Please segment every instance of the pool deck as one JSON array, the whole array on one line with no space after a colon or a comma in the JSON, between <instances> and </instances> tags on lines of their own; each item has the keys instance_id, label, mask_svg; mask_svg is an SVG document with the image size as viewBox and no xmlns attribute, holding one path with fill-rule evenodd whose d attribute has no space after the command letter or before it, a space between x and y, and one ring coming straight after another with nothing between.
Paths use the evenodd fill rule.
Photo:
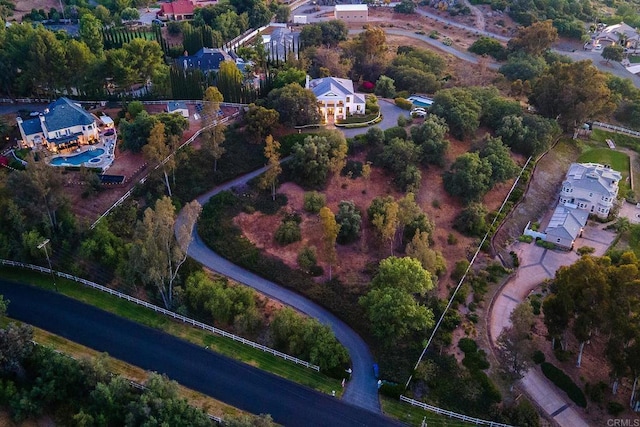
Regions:
<instances>
[{"instance_id":1,"label":"pool deck","mask_svg":"<svg viewBox=\"0 0 640 427\"><path fill-rule=\"evenodd\" d=\"M106 136L104 131L100 133L100 142L92 145L84 145L79 147L76 151L59 155L52 156L49 161L50 162L54 159L62 157L63 158L70 157L81 154L88 151L92 151L98 149L103 149L105 152L101 155L93 158L86 162L82 163L83 166L91 168L101 168L103 173L106 172L113 162L115 158L115 150L117 139L117 134L114 129L113 135ZM69 163L68 164L54 165L50 165L56 167L67 167L82 166Z\"/></svg>"}]
</instances>

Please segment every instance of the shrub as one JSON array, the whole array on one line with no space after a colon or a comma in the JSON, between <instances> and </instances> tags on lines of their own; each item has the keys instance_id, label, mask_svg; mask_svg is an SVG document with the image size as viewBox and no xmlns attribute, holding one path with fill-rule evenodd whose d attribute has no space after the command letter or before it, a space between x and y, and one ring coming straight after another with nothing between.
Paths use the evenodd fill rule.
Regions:
<instances>
[{"instance_id":1,"label":"shrub","mask_svg":"<svg viewBox=\"0 0 640 427\"><path fill-rule=\"evenodd\" d=\"M284 220L281 224L276 231L275 236L276 241L281 245L286 245L301 240L301 232L300 227L298 222L291 220Z\"/></svg>"},{"instance_id":2,"label":"shrub","mask_svg":"<svg viewBox=\"0 0 640 427\"><path fill-rule=\"evenodd\" d=\"M281 207L287 205L287 199L286 195L282 194L277 194L275 200L266 192L262 192L255 198L254 205L255 209L267 215L273 215L277 213Z\"/></svg>"},{"instance_id":3,"label":"shrub","mask_svg":"<svg viewBox=\"0 0 640 427\"><path fill-rule=\"evenodd\" d=\"M539 364L545 362L545 356L543 352L539 350L535 350L532 357L534 363Z\"/></svg>"},{"instance_id":4,"label":"shrub","mask_svg":"<svg viewBox=\"0 0 640 427\"><path fill-rule=\"evenodd\" d=\"M429 37L433 39L439 39L440 36L438 31L437 30L433 30L429 33Z\"/></svg>"},{"instance_id":5,"label":"shrub","mask_svg":"<svg viewBox=\"0 0 640 427\"><path fill-rule=\"evenodd\" d=\"M340 226L337 238L337 243L342 244L347 244L355 241L359 237L361 222L361 213L356 207L353 201L341 201L338 206L338 211L335 216L335 220Z\"/></svg>"},{"instance_id":6,"label":"shrub","mask_svg":"<svg viewBox=\"0 0 640 427\"><path fill-rule=\"evenodd\" d=\"M510 254L512 258L513 265L515 268L519 267L520 263L517 253L516 253L513 251L511 251Z\"/></svg>"},{"instance_id":7,"label":"shrub","mask_svg":"<svg viewBox=\"0 0 640 427\"><path fill-rule=\"evenodd\" d=\"M540 246L546 249L555 249L555 244L551 243L553 242L549 242L542 240L537 240L536 243L536 245Z\"/></svg>"},{"instance_id":8,"label":"shrub","mask_svg":"<svg viewBox=\"0 0 640 427\"><path fill-rule=\"evenodd\" d=\"M347 160L345 167L342 169L341 174L343 176L347 176L352 179L355 179L362 176L362 171L363 163L359 161Z\"/></svg>"},{"instance_id":9,"label":"shrub","mask_svg":"<svg viewBox=\"0 0 640 427\"><path fill-rule=\"evenodd\" d=\"M377 97L374 95L367 95L365 101L365 112L368 114L374 114L379 112L380 108L378 104Z\"/></svg>"},{"instance_id":10,"label":"shrub","mask_svg":"<svg viewBox=\"0 0 640 427\"><path fill-rule=\"evenodd\" d=\"M453 227L460 232L469 236L482 237L486 232L488 227L486 219L487 215L487 210L483 204L474 202L470 204L455 218Z\"/></svg>"},{"instance_id":11,"label":"shrub","mask_svg":"<svg viewBox=\"0 0 640 427\"><path fill-rule=\"evenodd\" d=\"M541 367L542 371L546 377L567 394L567 396L579 406L585 408L587 404L586 398L583 392L562 370L547 362L542 362Z\"/></svg>"},{"instance_id":12,"label":"shrub","mask_svg":"<svg viewBox=\"0 0 640 427\"><path fill-rule=\"evenodd\" d=\"M167 29L169 33L169 34L174 35L180 34L181 32L181 24L178 22L174 21L170 21L167 25Z\"/></svg>"},{"instance_id":13,"label":"shrub","mask_svg":"<svg viewBox=\"0 0 640 427\"><path fill-rule=\"evenodd\" d=\"M374 90L375 86L375 84L371 82L367 81L363 81L360 87L361 89L362 90L366 92L371 92Z\"/></svg>"},{"instance_id":14,"label":"shrub","mask_svg":"<svg viewBox=\"0 0 640 427\"><path fill-rule=\"evenodd\" d=\"M313 267L317 265L317 255L315 246L309 246L311 247L304 246L299 252L297 258L297 262L301 269L306 272L310 272Z\"/></svg>"},{"instance_id":15,"label":"shrub","mask_svg":"<svg viewBox=\"0 0 640 427\"><path fill-rule=\"evenodd\" d=\"M397 125L400 127L405 127L410 123L410 119L403 115L399 115L397 119Z\"/></svg>"},{"instance_id":16,"label":"shrub","mask_svg":"<svg viewBox=\"0 0 640 427\"><path fill-rule=\"evenodd\" d=\"M539 297L533 297L530 299L530 303L532 307L533 314L537 316L541 314L541 302Z\"/></svg>"},{"instance_id":17,"label":"shrub","mask_svg":"<svg viewBox=\"0 0 640 427\"><path fill-rule=\"evenodd\" d=\"M453 233L449 233L447 239L447 243L450 245L456 245L458 241L456 237Z\"/></svg>"},{"instance_id":18,"label":"shrub","mask_svg":"<svg viewBox=\"0 0 640 427\"><path fill-rule=\"evenodd\" d=\"M400 138L404 140L406 140L408 136L405 128L399 127L395 126L397 127L392 127L387 129L384 131L385 141L388 143L395 138Z\"/></svg>"},{"instance_id":19,"label":"shrub","mask_svg":"<svg viewBox=\"0 0 640 427\"><path fill-rule=\"evenodd\" d=\"M386 382L383 382L379 390L382 395L395 399L400 399L400 395L404 393L404 386L401 384L394 384Z\"/></svg>"},{"instance_id":20,"label":"shrub","mask_svg":"<svg viewBox=\"0 0 640 427\"><path fill-rule=\"evenodd\" d=\"M465 354L473 352L476 352L478 349L477 343L473 339L465 337L464 337L459 340L458 346Z\"/></svg>"},{"instance_id":21,"label":"shrub","mask_svg":"<svg viewBox=\"0 0 640 427\"><path fill-rule=\"evenodd\" d=\"M533 237L529 235L522 235L518 237L518 241L526 243L530 243L533 241Z\"/></svg>"},{"instance_id":22,"label":"shrub","mask_svg":"<svg viewBox=\"0 0 640 427\"><path fill-rule=\"evenodd\" d=\"M326 205L326 197L324 194L314 191L304 193L304 199L303 206L306 211L312 213L319 213L320 209Z\"/></svg>"},{"instance_id":23,"label":"shrub","mask_svg":"<svg viewBox=\"0 0 640 427\"><path fill-rule=\"evenodd\" d=\"M588 397L592 401L596 403L600 403L604 400L605 392L608 388L607 384L601 381L593 385L587 383L585 386L585 392Z\"/></svg>"},{"instance_id":24,"label":"shrub","mask_svg":"<svg viewBox=\"0 0 640 427\"><path fill-rule=\"evenodd\" d=\"M554 350L554 354L556 358L559 362L564 362L568 361L571 357L571 353L570 352L566 350L562 350L561 348L557 348L555 349Z\"/></svg>"},{"instance_id":25,"label":"shrub","mask_svg":"<svg viewBox=\"0 0 640 427\"><path fill-rule=\"evenodd\" d=\"M608 414L616 416L620 415L624 410L625 409L624 405L623 405L618 402L614 401L610 401L607 405L607 410Z\"/></svg>"},{"instance_id":26,"label":"shrub","mask_svg":"<svg viewBox=\"0 0 640 427\"><path fill-rule=\"evenodd\" d=\"M309 271L309 274L314 277L322 276L324 274L324 270L322 266L318 265L314 265Z\"/></svg>"},{"instance_id":27,"label":"shrub","mask_svg":"<svg viewBox=\"0 0 640 427\"><path fill-rule=\"evenodd\" d=\"M294 133L283 136L279 139L280 145L280 154L283 156L287 156L291 154L292 148L295 144L302 144L309 135L308 133Z\"/></svg>"},{"instance_id":28,"label":"shrub","mask_svg":"<svg viewBox=\"0 0 640 427\"><path fill-rule=\"evenodd\" d=\"M589 246L585 246L577 249L577 254L581 256L582 256L595 253L595 248Z\"/></svg>"},{"instance_id":29,"label":"shrub","mask_svg":"<svg viewBox=\"0 0 640 427\"><path fill-rule=\"evenodd\" d=\"M462 278L467 269L469 265L469 262L465 259L456 262L453 271L452 271L450 276L453 280L457 282L458 281Z\"/></svg>"},{"instance_id":30,"label":"shrub","mask_svg":"<svg viewBox=\"0 0 640 427\"><path fill-rule=\"evenodd\" d=\"M408 111L412 109L413 105L411 101L408 100L403 98L395 98L394 101L396 106Z\"/></svg>"}]
</instances>

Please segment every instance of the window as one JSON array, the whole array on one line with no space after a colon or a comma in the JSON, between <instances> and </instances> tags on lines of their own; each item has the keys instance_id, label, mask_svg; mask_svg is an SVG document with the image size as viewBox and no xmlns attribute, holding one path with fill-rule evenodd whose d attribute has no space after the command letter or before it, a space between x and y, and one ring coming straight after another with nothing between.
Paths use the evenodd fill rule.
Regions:
<instances>
[{"instance_id":1,"label":"window","mask_svg":"<svg viewBox=\"0 0 640 427\"><path fill-rule=\"evenodd\" d=\"M357 106L357 111L360 111L361 108L360 107L362 106L358 105Z\"/></svg>"},{"instance_id":2,"label":"window","mask_svg":"<svg viewBox=\"0 0 640 427\"><path fill-rule=\"evenodd\" d=\"M350 102L350 97L348 96L347 95L346 100L347 103Z\"/></svg>"}]
</instances>

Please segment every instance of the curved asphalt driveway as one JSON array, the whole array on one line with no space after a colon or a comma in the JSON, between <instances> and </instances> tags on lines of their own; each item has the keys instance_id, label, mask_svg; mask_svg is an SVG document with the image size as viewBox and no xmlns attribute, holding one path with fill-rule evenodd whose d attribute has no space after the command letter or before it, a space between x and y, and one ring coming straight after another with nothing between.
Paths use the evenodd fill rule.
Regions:
<instances>
[{"instance_id":1,"label":"curved asphalt driveway","mask_svg":"<svg viewBox=\"0 0 640 427\"><path fill-rule=\"evenodd\" d=\"M188 249L188 254L195 260L214 271L253 288L258 291L282 302L318 320L322 323L330 326L337 338L345 347L349 353L352 363L352 375L351 380L347 385L342 398L345 402L377 413L381 412L377 389L377 381L373 372L373 358L366 344L359 335L352 330L349 326L325 309L296 293L278 285L246 270L234 264L215 253L203 243L196 229L194 229L193 240ZM263 173L267 167L259 169L220 186L197 198L198 202L203 205L213 196L218 193L242 185ZM178 217L176 228L181 224L181 217Z\"/></svg>"},{"instance_id":2,"label":"curved asphalt driveway","mask_svg":"<svg viewBox=\"0 0 640 427\"><path fill-rule=\"evenodd\" d=\"M26 285L0 280L0 293L10 300L8 315L99 351L107 352L114 357L149 370L165 373L172 379L187 387L201 392L239 408L256 414L270 413L276 422L289 426L398 426L396 422L377 414L348 404L324 394L220 355L157 330L146 327L59 294Z\"/></svg>"}]
</instances>

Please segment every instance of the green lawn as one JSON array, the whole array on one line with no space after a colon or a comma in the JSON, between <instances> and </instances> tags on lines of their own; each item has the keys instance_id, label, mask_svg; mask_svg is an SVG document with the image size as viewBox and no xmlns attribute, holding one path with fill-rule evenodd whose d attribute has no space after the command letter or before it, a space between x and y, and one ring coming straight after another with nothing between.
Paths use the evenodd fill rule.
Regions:
<instances>
[{"instance_id":1,"label":"green lawn","mask_svg":"<svg viewBox=\"0 0 640 427\"><path fill-rule=\"evenodd\" d=\"M591 140L599 142L606 145L606 139L611 139L615 142L616 146L626 147L640 152L640 138L633 137L628 135L611 132L599 129L594 129L591 134Z\"/></svg>"},{"instance_id":2,"label":"green lawn","mask_svg":"<svg viewBox=\"0 0 640 427\"><path fill-rule=\"evenodd\" d=\"M62 294L147 326L164 331L170 334L202 346L208 346L213 350L240 361L326 393L336 390L338 394L342 394L342 388L338 380L327 377L320 373L226 338L218 336L173 320L151 310L69 280L56 278L57 287ZM19 282L28 283L41 287L53 290L51 276L20 269L7 267L0 267L0 277Z\"/></svg>"},{"instance_id":3,"label":"green lawn","mask_svg":"<svg viewBox=\"0 0 640 427\"><path fill-rule=\"evenodd\" d=\"M608 148L594 148L596 149L591 149L585 152L579 157L578 162L585 163L589 162L610 165L615 170L621 172L624 181L628 177L629 173L630 161L629 156L625 153L612 150Z\"/></svg>"},{"instance_id":4,"label":"green lawn","mask_svg":"<svg viewBox=\"0 0 640 427\"><path fill-rule=\"evenodd\" d=\"M336 120L337 125L338 124L349 124L366 123L370 121L375 119L378 115L376 112L375 114L357 115L350 116L343 120Z\"/></svg>"},{"instance_id":5,"label":"green lawn","mask_svg":"<svg viewBox=\"0 0 640 427\"><path fill-rule=\"evenodd\" d=\"M633 55L629 55L628 58L630 63L640 63L640 56Z\"/></svg>"},{"instance_id":6,"label":"green lawn","mask_svg":"<svg viewBox=\"0 0 640 427\"><path fill-rule=\"evenodd\" d=\"M381 396L381 403L384 414L397 419L411 426L421 426L424 418L427 426L467 427L471 425L462 421L452 419L426 411L420 408L401 401L392 399L387 397Z\"/></svg>"}]
</instances>

